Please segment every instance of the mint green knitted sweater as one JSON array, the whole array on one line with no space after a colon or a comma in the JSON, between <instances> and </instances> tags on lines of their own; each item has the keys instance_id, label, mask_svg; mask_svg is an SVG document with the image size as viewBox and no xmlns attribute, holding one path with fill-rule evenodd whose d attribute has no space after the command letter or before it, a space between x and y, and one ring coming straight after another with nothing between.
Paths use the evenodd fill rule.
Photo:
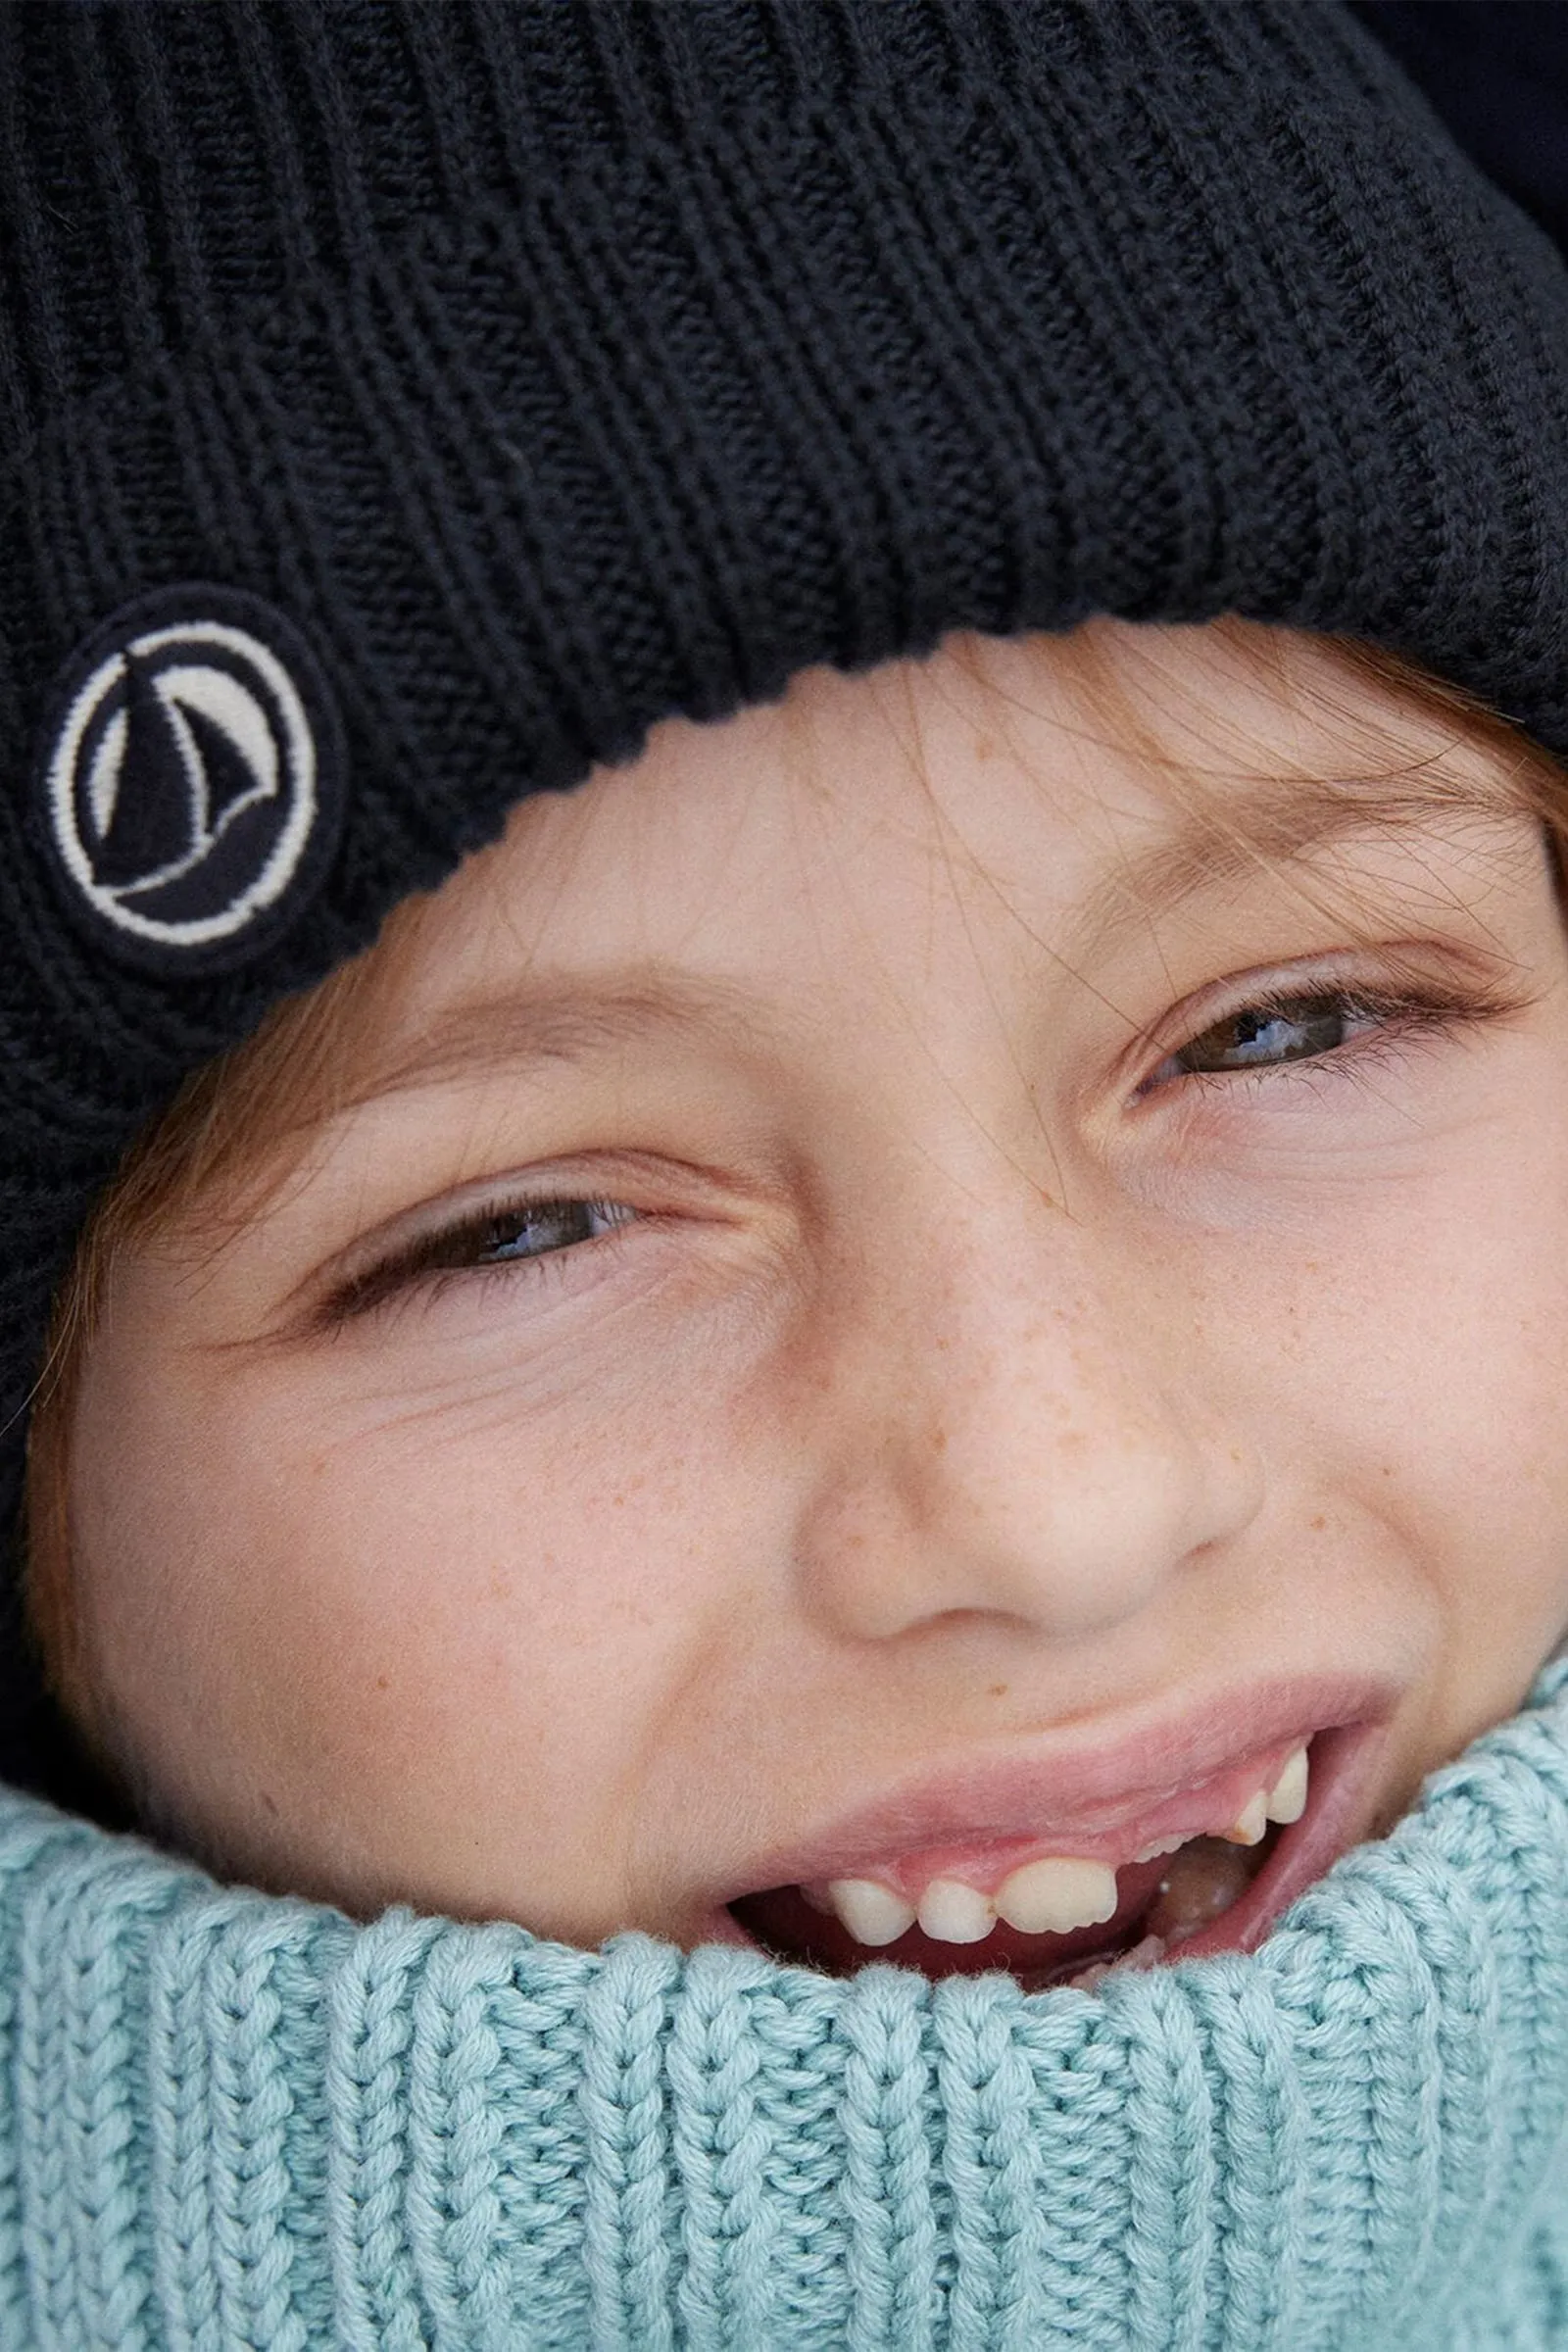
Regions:
<instances>
[{"instance_id":1,"label":"mint green knitted sweater","mask_svg":"<svg viewBox=\"0 0 1568 2352\"><path fill-rule=\"evenodd\" d=\"M1564 1664L1544 1676L1529 1709L1442 1774L1388 1842L1358 1849L1298 1903L1261 1952L1030 1997L1003 1977L929 1984L881 1966L840 1984L726 1948L687 1955L632 1935L590 1956L503 1926L474 1929L395 1914L362 1930L329 1910L220 1888L192 1869L13 1795L0 1799L0 2341L3 2352L230 2347L588 2347L1037 2352L1058 2347L1388 2352L1568 2345L1568 1687Z\"/></svg>"}]
</instances>

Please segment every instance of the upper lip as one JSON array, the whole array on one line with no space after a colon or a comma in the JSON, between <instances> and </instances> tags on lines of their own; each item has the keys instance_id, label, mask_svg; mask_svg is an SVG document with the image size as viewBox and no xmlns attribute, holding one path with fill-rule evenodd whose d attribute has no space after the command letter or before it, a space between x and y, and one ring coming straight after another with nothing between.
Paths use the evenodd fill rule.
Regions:
<instances>
[{"instance_id":1,"label":"upper lip","mask_svg":"<svg viewBox=\"0 0 1568 2352\"><path fill-rule=\"evenodd\" d=\"M1384 1720L1399 1695L1392 1683L1359 1675L1288 1678L1222 1691L1141 1721L1126 1721L1089 1740L1081 1730L1044 1733L1024 1748L963 1761L893 1785L871 1799L829 1820L801 1841L760 1856L721 1902L772 1887L845 1877L924 1849L1030 1836L1070 1844L1103 1838L1143 1822L1155 1807L1259 1751L1306 1740L1320 1731Z\"/></svg>"}]
</instances>

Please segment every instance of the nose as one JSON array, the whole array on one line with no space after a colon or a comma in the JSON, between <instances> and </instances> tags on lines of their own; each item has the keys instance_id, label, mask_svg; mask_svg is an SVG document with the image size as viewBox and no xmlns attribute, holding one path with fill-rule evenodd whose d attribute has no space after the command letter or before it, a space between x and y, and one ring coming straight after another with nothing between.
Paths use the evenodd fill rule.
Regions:
<instances>
[{"instance_id":1,"label":"nose","mask_svg":"<svg viewBox=\"0 0 1568 2352\"><path fill-rule=\"evenodd\" d=\"M1165 1299L1158 1310L1125 1269L1109 1280L1091 1240L1056 1218L1023 1250L1018 1232L946 1248L941 1281L906 1298L900 1282L864 1288L841 1307L831 1376L823 1382L831 1418L799 1542L809 1605L843 1637L887 1641L937 1619L981 1613L1064 1641L1103 1633L1150 1607L1192 1555L1238 1533L1258 1509L1261 1483L1256 1453L1204 1403L1200 1339Z\"/></svg>"}]
</instances>

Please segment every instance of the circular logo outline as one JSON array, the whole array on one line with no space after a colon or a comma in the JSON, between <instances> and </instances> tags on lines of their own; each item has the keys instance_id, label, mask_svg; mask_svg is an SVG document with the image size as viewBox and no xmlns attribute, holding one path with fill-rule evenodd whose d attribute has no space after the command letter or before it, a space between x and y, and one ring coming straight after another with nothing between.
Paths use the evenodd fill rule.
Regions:
<instances>
[{"instance_id":1,"label":"circular logo outline","mask_svg":"<svg viewBox=\"0 0 1568 2352\"><path fill-rule=\"evenodd\" d=\"M336 713L317 663L292 621L250 592L191 584L151 593L120 608L76 652L56 694L41 780L45 830L74 913L88 920L94 937L131 962L166 973L234 967L273 945L318 887L337 834L341 806ZM135 663L147 664L156 691L159 656L169 675L174 648L198 659L204 647L224 659L224 667L257 707L279 755L279 781L252 799L289 795L285 818L261 866L220 910L182 918L153 917L124 901L175 873L158 870L111 885L101 881L78 818L83 748L110 699L124 693ZM211 856L235 812L231 808L201 854Z\"/></svg>"}]
</instances>

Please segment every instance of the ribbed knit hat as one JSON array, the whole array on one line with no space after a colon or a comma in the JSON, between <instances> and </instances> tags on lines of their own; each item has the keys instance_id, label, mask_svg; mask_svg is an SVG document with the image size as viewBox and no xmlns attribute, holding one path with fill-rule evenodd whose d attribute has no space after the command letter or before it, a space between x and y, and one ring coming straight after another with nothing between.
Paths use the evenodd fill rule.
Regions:
<instances>
[{"instance_id":1,"label":"ribbed knit hat","mask_svg":"<svg viewBox=\"0 0 1568 2352\"><path fill-rule=\"evenodd\" d=\"M1226 611L1387 643L1476 691L1568 752L1568 282L1551 249L1461 162L1408 84L1353 24L1320 0L154 0L0 1L0 1524L14 1524L25 1417L52 1297L96 1194L182 1078L370 939L390 906L496 833L514 801L628 756L662 715L713 716L772 694L806 663L858 666L931 647L947 629L1061 629L1094 612L1188 621ZM41 1724L15 1697L0 1769L36 1775Z\"/></svg>"}]
</instances>

